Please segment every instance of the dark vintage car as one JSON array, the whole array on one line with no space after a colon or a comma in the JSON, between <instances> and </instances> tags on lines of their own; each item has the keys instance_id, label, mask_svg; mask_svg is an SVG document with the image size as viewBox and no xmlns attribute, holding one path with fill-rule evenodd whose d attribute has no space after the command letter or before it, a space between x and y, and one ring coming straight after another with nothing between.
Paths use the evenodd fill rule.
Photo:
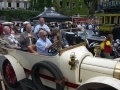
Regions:
<instances>
[{"instance_id":1,"label":"dark vintage car","mask_svg":"<svg viewBox=\"0 0 120 90\"><path fill-rule=\"evenodd\" d=\"M104 42L106 38L105 36L101 36L94 34L95 33L91 30L86 30L86 35L84 31L78 31L78 36L79 36L84 40L86 40L88 47L92 47L90 46L93 42L94 45L94 43L98 44L96 43L100 44L103 40Z\"/></svg>"},{"instance_id":2,"label":"dark vintage car","mask_svg":"<svg viewBox=\"0 0 120 90\"><path fill-rule=\"evenodd\" d=\"M66 40L67 40L69 45L73 45L75 43L73 42L79 43L85 41L86 41L87 45L86 43L86 46L90 52L91 51L93 53L94 53L93 50L95 46L100 44L101 42L105 41L106 37L104 36L100 36L96 34L93 34L95 33L91 30L81 31L71 31L69 30L65 32L66 34Z\"/></svg>"}]
</instances>

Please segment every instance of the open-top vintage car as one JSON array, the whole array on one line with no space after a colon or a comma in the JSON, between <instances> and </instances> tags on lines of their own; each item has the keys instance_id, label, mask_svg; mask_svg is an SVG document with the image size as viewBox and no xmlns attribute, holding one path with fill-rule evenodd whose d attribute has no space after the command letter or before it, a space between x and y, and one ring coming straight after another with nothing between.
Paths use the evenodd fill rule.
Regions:
<instances>
[{"instance_id":1,"label":"open-top vintage car","mask_svg":"<svg viewBox=\"0 0 120 90\"><path fill-rule=\"evenodd\" d=\"M36 46L34 45L29 46L29 52L24 52L19 50L11 49L10 49L6 47L6 43L4 40L0 39L0 54L1 52L0 59L0 66L2 74L5 80L10 87L16 87L20 84L19 83L33 89L38 90L48 90L45 86L52 88L56 90L77 90L75 89L82 90L108 90L106 89L113 90L120 90L120 64L119 59L115 60L101 58L95 57L86 49L85 43L79 43L75 45L72 45L68 47L63 49L59 48L57 54L53 56L49 56L41 55L36 54Z\"/></svg>"}]
</instances>

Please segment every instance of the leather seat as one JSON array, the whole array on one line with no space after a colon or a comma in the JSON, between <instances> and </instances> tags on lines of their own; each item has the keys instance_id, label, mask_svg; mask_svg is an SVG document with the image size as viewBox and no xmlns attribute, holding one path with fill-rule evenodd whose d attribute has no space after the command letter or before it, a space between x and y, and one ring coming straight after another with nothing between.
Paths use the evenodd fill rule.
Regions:
<instances>
[{"instance_id":1,"label":"leather seat","mask_svg":"<svg viewBox=\"0 0 120 90\"><path fill-rule=\"evenodd\" d=\"M28 51L31 53L37 53L36 46L37 45L29 45L28 47Z\"/></svg>"}]
</instances>

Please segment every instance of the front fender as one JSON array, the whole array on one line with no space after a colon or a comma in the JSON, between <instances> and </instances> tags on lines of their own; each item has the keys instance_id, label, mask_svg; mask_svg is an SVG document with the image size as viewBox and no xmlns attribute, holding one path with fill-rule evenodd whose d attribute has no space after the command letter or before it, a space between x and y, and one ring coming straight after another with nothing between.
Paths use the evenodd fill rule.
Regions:
<instances>
[{"instance_id":1,"label":"front fender","mask_svg":"<svg viewBox=\"0 0 120 90\"><path fill-rule=\"evenodd\" d=\"M4 56L11 64L15 72L17 78L17 82L18 81L22 79L25 78L25 73L23 68L20 64L13 56L9 55L4 55Z\"/></svg>"},{"instance_id":2,"label":"front fender","mask_svg":"<svg viewBox=\"0 0 120 90\"><path fill-rule=\"evenodd\" d=\"M107 77L101 76L99 77L95 77L90 79L85 82L79 87L78 88L77 90L88 90L89 88L96 89L94 90L107 87L109 88L113 88L113 90L120 90L120 81L117 79L111 77Z\"/></svg>"}]
</instances>

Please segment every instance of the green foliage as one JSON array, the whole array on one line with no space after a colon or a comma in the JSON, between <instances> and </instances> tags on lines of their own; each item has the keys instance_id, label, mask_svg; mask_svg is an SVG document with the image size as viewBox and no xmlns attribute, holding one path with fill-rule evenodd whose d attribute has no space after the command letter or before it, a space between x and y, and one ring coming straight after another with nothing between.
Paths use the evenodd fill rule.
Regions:
<instances>
[{"instance_id":1,"label":"green foliage","mask_svg":"<svg viewBox=\"0 0 120 90\"><path fill-rule=\"evenodd\" d=\"M98 1L100 0L84 0L85 5L86 5L89 10L89 14L93 14L97 9Z\"/></svg>"},{"instance_id":2,"label":"green foliage","mask_svg":"<svg viewBox=\"0 0 120 90\"><path fill-rule=\"evenodd\" d=\"M32 18L39 14L41 12L29 10L0 10L0 16L5 16L5 19L8 21L12 21L13 18L19 18L24 21L28 19Z\"/></svg>"},{"instance_id":3,"label":"green foliage","mask_svg":"<svg viewBox=\"0 0 120 90\"><path fill-rule=\"evenodd\" d=\"M62 7L63 14L68 15L73 15L77 14L84 15L88 15L88 10L85 4L84 5L84 0L79 0L81 1L77 0L67 0L62 2L65 3L63 5L63 9ZM66 8L66 3L69 2L70 2L70 8ZM73 8L73 2L75 4Z\"/></svg>"},{"instance_id":4,"label":"green foliage","mask_svg":"<svg viewBox=\"0 0 120 90\"><path fill-rule=\"evenodd\" d=\"M45 6L48 7L52 7L53 5L51 1L52 0L37 0L37 3L36 0L30 0L30 8L33 9L40 11L43 11Z\"/></svg>"},{"instance_id":5,"label":"green foliage","mask_svg":"<svg viewBox=\"0 0 120 90\"><path fill-rule=\"evenodd\" d=\"M59 1L61 0L53 0L53 2L52 4L52 0L37 0L38 2L39 3L35 3L34 4L35 0L31 0L30 2L34 2L30 4L32 5L30 7L35 9L36 10L43 11L45 6L48 7L55 7L56 11L65 15L71 16L72 15L78 14L78 13L82 15L88 15L88 11L89 13L88 9L84 3L84 0L62 0L62 9L60 6L60 2ZM70 6L71 7L67 8L67 2L69 2ZM73 10L73 3L75 3L75 7ZM80 6L80 5L82 5L81 9Z\"/></svg>"}]
</instances>

